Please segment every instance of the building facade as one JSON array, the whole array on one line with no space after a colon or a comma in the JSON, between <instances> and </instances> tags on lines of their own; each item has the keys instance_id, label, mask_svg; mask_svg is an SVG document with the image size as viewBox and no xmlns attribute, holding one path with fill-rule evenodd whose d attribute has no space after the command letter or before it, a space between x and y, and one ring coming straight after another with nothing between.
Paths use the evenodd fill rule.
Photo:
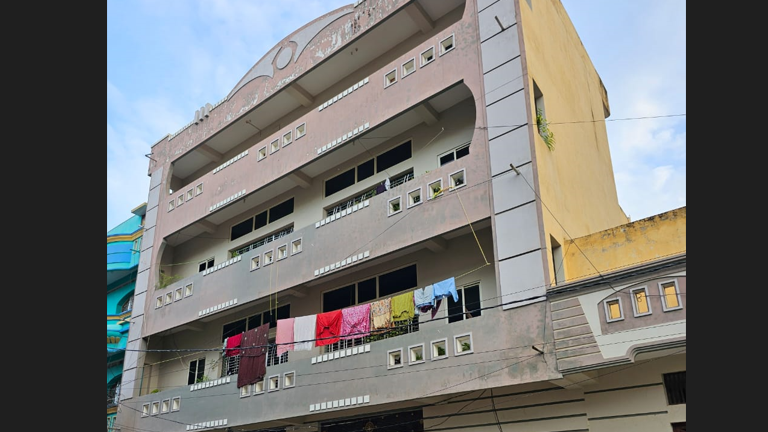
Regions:
<instances>
[{"instance_id":1,"label":"building facade","mask_svg":"<svg viewBox=\"0 0 768 432\"><path fill-rule=\"evenodd\" d=\"M108 232L107 237L107 432L115 430L115 422L120 393L123 368L124 350L127 345L128 333L134 298L134 292L139 261L139 253L143 231L143 221L147 204L143 204L132 210L133 216Z\"/></svg>"},{"instance_id":2,"label":"building facade","mask_svg":"<svg viewBox=\"0 0 768 432\"><path fill-rule=\"evenodd\" d=\"M574 424L588 419L567 381L586 366L560 352L556 295L570 306L574 300L557 290L575 282L567 242L630 222L618 204L604 119L611 114L606 91L559 0L363 0L323 15L290 34L256 63L221 101L201 106L190 123L152 146L148 173L151 178L132 317L123 370L118 424L129 430L382 430L494 430L500 424L522 424L535 431L588 430ZM277 323L392 298L450 280L457 294L444 300L436 312L407 317L389 331L302 350L276 353ZM268 328L264 380L237 387L241 356L223 356L228 338L259 328ZM607 368L611 363L593 356L584 364Z\"/></svg>"}]
</instances>

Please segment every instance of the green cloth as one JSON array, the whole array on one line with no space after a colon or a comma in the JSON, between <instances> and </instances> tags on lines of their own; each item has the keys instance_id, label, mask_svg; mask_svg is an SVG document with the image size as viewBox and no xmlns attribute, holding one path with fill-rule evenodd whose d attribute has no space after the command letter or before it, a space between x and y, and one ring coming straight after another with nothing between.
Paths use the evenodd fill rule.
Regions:
<instances>
[{"instance_id":1,"label":"green cloth","mask_svg":"<svg viewBox=\"0 0 768 432\"><path fill-rule=\"evenodd\" d=\"M415 310L413 296L413 291L409 291L409 292L393 297L391 303L392 317L393 321L403 321L412 319L415 315Z\"/></svg>"}]
</instances>

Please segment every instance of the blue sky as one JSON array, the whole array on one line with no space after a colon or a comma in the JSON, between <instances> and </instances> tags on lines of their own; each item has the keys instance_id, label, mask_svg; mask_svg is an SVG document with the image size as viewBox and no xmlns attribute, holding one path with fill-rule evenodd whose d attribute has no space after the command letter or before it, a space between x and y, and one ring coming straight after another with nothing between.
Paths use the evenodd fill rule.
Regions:
<instances>
[{"instance_id":1,"label":"blue sky","mask_svg":"<svg viewBox=\"0 0 768 432\"><path fill-rule=\"evenodd\" d=\"M215 103L228 94L244 74L275 44L294 30L323 14L353 1L343 0L107 0L107 231L131 216L130 210L147 199L149 180L147 176L148 160L145 156L155 142L192 120L195 110L206 103ZM684 0L561 0L564 5L608 91L613 119L686 113L686 5ZM608 133L620 204L633 221L686 205L686 120L685 116L661 119L608 122Z\"/></svg>"}]
</instances>

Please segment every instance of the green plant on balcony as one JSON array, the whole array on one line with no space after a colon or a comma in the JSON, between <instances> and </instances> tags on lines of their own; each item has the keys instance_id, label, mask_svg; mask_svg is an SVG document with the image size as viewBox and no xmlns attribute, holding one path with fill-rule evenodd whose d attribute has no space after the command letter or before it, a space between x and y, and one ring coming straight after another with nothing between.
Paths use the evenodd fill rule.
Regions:
<instances>
[{"instance_id":1,"label":"green plant on balcony","mask_svg":"<svg viewBox=\"0 0 768 432\"><path fill-rule=\"evenodd\" d=\"M471 346L469 342L463 342L461 343L462 349L462 351L467 351L471 350Z\"/></svg>"},{"instance_id":2,"label":"green plant on balcony","mask_svg":"<svg viewBox=\"0 0 768 432\"><path fill-rule=\"evenodd\" d=\"M446 353L445 349L443 346L437 345L436 348L439 357L440 356L444 356Z\"/></svg>"},{"instance_id":3,"label":"green plant on balcony","mask_svg":"<svg viewBox=\"0 0 768 432\"><path fill-rule=\"evenodd\" d=\"M170 276L165 274L164 272L160 272L159 280L155 285L155 289L158 290L163 289L167 287L177 281L181 279L181 275L174 275Z\"/></svg>"},{"instance_id":4,"label":"green plant on balcony","mask_svg":"<svg viewBox=\"0 0 768 432\"><path fill-rule=\"evenodd\" d=\"M550 151L554 151L555 141L555 137L553 132L549 128L548 123L543 113L543 109L537 109L536 120L539 134L547 146Z\"/></svg>"},{"instance_id":5,"label":"green plant on balcony","mask_svg":"<svg viewBox=\"0 0 768 432\"><path fill-rule=\"evenodd\" d=\"M418 353L415 353L415 361L419 361L423 360L423 358L422 354Z\"/></svg>"},{"instance_id":6,"label":"green plant on balcony","mask_svg":"<svg viewBox=\"0 0 768 432\"><path fill-rule=\"evenodd\" d=\"M150 392L152 394L159 393L159 389L155 389Z\"/></svg>"},{"instance_id":7,"label":"green plant on balcony","mask_svg":"<svg viewBox=\"0 0 768 432\"><path fill-rule=\"evenodd\" d=\"M210 379L206 376L201 376L203 377L197 378L198 379L194 382L197 383L202 383L207 381Z\"/></svg>"}]
</instances>

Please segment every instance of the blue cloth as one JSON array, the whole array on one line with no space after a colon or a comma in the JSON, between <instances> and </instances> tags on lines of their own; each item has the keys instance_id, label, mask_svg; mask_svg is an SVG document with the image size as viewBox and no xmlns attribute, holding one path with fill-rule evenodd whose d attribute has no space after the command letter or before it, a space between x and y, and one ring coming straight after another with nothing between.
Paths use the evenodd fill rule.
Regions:
<instances>
[{"instance_id":1,"label":"blue cloth","mask_svg":"<svg viewBox=\"0 0 768 432\"><path fill-rule=\"evenodd\" d=\"M452 278L433 284L433 291L434 299L442 299L451 295L456 303L459 299L455 283L455 277L450 277Z\"/></svg>"},{"instance_id":2,"label":"blue cloth","mask_svg":"<svg viewBox=\"0 0 768 432\"><path fill-rule=\"evenodd\" d=\"M415 311L416 315L420 315L420 313L426 313L434 307L434 302L433 287L434 286L430 285L424 288L414 290L414 297Z\"/></svg>"}]
</instances>

